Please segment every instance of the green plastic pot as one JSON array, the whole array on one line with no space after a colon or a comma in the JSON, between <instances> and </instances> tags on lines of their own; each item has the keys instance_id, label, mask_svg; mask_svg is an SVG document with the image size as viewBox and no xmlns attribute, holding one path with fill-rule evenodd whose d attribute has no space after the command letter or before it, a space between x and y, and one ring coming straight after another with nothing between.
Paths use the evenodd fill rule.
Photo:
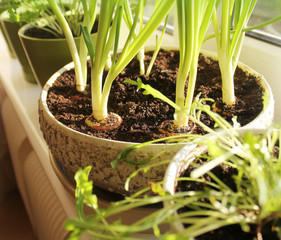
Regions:
<instances>
[{"instance_id":1,"label":"green plastic pot","mask_svg":"<svg viewBox=\"0 0 281 240\"><path fill-rule=\"evenodd\" d=\"M16 56L20 63L24 74L25 80L31 83L36 83L36 81L30 66L19 38L18 35L18 31L21 27L18 23L14 23L10 22L7 11L4 11L0 16L2 28L5 33L8 42L10 47L11 48L14 55Z\"/></svg>"},{"instance_id":2,"label":"green plastic pot","mask_svg":"<svg viewBox=\"0 0 281 240\"><path fill-rule=\"evenodd\" d=\"M36 25L34 23L30 23L21 27L18 32L19 38L22 43L23 47L32 69L37 82L43 87L49 78L58 70L64 66L68 63L72 61L72 58L68 46L67 42L65 38L49 39L45 39L26 36L25 32ZM76 37L75 40L77 47L79 47L80 37ZM96 37L96 34L92 34L93 41Z\"/></svg>"},{"instance_id":3,"label":"green plastic pot","mask_svg":"<svg viewBox=\"0 0 281 240\"><path fill-rule=\"evenodd\" d=\"M3 36L8 48L10 56L12 57L10 58L16 58L16 57L13 52L8 40L5 32L3 28L1 22L0 25L0 31L3 35ZM0 2L0 14L6 10L8 3L2 2Z\"/></svg>"},{"instance_id":4,"label":"green plastic pot","mask_svg":"<svg viewBox=\"0 0 281 240\"><path fill-rule=\"evenodd\" d=\"M11 58L16 58L16 57L13 52L9 42L7 38L7 36L5 32L1 23L0 24L0 31L2 34L7 45L9 53Z\"/></svg>"}]
</instances>

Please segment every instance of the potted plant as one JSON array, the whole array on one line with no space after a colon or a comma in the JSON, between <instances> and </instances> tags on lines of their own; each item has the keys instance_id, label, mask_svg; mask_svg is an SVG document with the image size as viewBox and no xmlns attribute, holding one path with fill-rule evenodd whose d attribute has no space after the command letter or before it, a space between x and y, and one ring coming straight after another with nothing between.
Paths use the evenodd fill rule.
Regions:
<instances>
[{"instance_id":1,"label":"potted plant","mask_svg":"<svg viewBox=\"0 0 281 240\"><path fill-rule=\"evenodd\" d=\"M129 194L124 188L124 181L129 173L135 170L135 166L120 163L117 167L117 171L113 169L110 163L118 154L123 149L135 143L97 138L86 134L75 131L58 122L48 108L46 101L50 87L54 87L57 78L61 73L74 68L76 79L78 80L80 64L80 60L74 57L74 62L62 69L49 80L43 89L39 103L39 111L41 128L54 158L61 163L66 171L73 175L79 167L80 163L84 166L87 166L94 162L95 168L95 174L92 176L100 187L123 194ZM89 49L92 80L92 95L94 99L93 110L96 113L95 118L104 118L107 114L107 106L108 96L112 83L116 77L138 52L140 52L144 44L157 28L172 6L174 2L165 0L158 5L148 23L137 33L137 24L139 13L143 5L143 1L138 1L132 24L128 24L129 28L129 33L125 44L117 59L118 40L120 36L120 24L123 13L129 15L124 11L129 8L129 1L114 1L111 3L102 0L100 8L100 19L98 27L97 38L94 49L90 40L86 41ZM132 154L131 158L137 158L141 155L144 158L149 158L164 148L170 147L160 144L156 150L154 146L148 146L137 154ZM79 106L80 98L85 98L85 94L90 91L89 88L83 91L76 91L70 99L75 105ZM110 71L107 73L107 77L102 87L102 74L107 65L109 53L113 47L113 52ZM141 177L135 180L135 186L130 189L131 192L147 184L145 180ZM154 180L162 177L165 169L164 167L154 171L150 174ZM72 52L76 56L77 50L71 36L69 40L69 45ZM58 146L67 139L69 150L63 150ZM55 13L57 8L54 1L50 1ZM63 18L57 18L61 25L65 22ZM77 159L84 159L78 164L76 164ZM84 30L86 40L89 34ZM78 82L77 86L87 86ZM104 128L111 128L112 123ZM86 149L83 153L78 149ZM93 159L99 157L99 162ZM64 85L61 90L68 88Z\"/></svg>"},{"instance_id":2,"label":"potted plant","mask_svg":"<svg viewBox=\"0 0 281 240\"><path fill-rule=\"evenodd\" d=\"M117 171L111 168L110 163L123 149L136 144L126 143L123 141L113 141L88 136L88 133L92 131L87 125L83 127L85 131L81 135L74 130L70 129L57 121L49 110L49 107L56 104L46 102L50 88L54 89L54 85L58 76L80 65L79 60L74 58L74 63L66 67L54 75L48 83L44 86L39 104L40 122L44 136L50 148L54 158L62 164L64 169L73 176L79 167L84 167L90 165L95 165L95 174L91 173L91 177L95 178L95 183L103 188L124 194L128 193L123 186L125 180L130 172L132 172L138 167L135 165L129 165L122 161L117 164ZM114 38L115 32L111 34L110 29L117 28L117 33L119 33L119 24L117 20L111 19L99 24L105 24L103 30L108 31L109 38L105 41L107 35L100 30L97 34L96 48L92 46L91 41L87 40L87 31L84 32L90 55L92 81L93 111L88 111L87 115L92 115L91 119L97 119L95 129L103 129L103 120L107 115L116 120L118 127L120 118L115 118L107 112L108 100L109 93L115 78L130 61L129 60L141 50L147 38L143 38L148 32L148 35L152 34L157 25L164 16L160 20L156 19L160 11L166 2L161 2L153 14L153 16L147 24L141 30L137 36L135 30L136 18L134 19L129 37L122 52L116 59L118 38ZM185 53L186 59L192 59L193 66L192 71L195 76L195 69L200 46L204 38L204 32L211 20L212 15L212 11L215 7L215 1L210 1L206 7L207 11L203 12L207 18L198 18L201 16L199 11L194 16L200 23L197 24L197 33L199 37L195 38L193 42L198 42L197 51L188 51L187 40L182 39L182 45L187 49ZM159 155L163 149L172 147L168 144L146 144L147 152L143 148L137 150L142 151L140 155L135 154L138 151L131 151L129 156L126 160L129 162L133 162L138 159L137 165L146 163L152 156ZM82 106L80 100L83 100L91 90L72 92L68 91L68 87L64 83L57 86L58 93L64 90L66 90L72 94L64 100L67 102L73 102L77 107ZM116 39L112 57L113 67L109 70L103 84L101 77L107 62L111 43ZM131 187L130 191L134 191L139 187L145 186L147 181L145 176L138 176L141 178L133 180L138 187ZM164 166L159 168L156 172L151 173L152 179L156 180L162 178L165 170ZM117 87L111 91L117 94L112 98L111 102L116 101L115 96L124 91L123 87ZM186 109L181 105L171 103L177 110L180 114L185 113ZM180 20L192 26L192 21L188 22L188 18L189 14L185 14ZM84 116L74 114L73 119L77 119L77 122L84 122ZM194 6L189 2L194 10L199 9L202 3L194 3ZM103 131L96 130L101 138L105 132L110 132L105 130ZM155 111L159 108L166 112L166 106L154 107ZM71 43L70 47L76 54L75 45ZM168 158L175 153L171 150L170 155L164 156L164 159ZM110 124L104 128L113 128L115 124ZM115 190L112 186L113 181L117 185ZM267 116L272 116L272 111L270 110ZM152 88L148 91L146 87L146 93L151 93ZM134 96L139 98L138 93L134 92ZM65 129L63 133L60 132L59 128ZM68 142L67 146L62 145L63 142ZM81 152L80 149L90 149ZM133 129L134 134L139 130ZM170 2L169 9L174 2ZM118 129L124 126L123 122ZM54 102L54 103L60 98L61 94ZM70 76L75 74L70 71ZM141 3L139 3L139 9L141 9ZM59 114L58 118L65 114ZM115 130L109 130L115 134ZM123 169L126 173L121 174ZM189 71L185 69L186 75ZM112 25L109 29L109 27L112 20ZM153 150L156 146L159 149ZM97 156L98 161L94 160ZM265 90L266 95L269 92ZM111 154L115 157L109 157ZM202 32L198 31L202 28ZM118 156L126 156L122 154ZM190 8L183 8L187 10Z\"/></svg>"},{"instance_id":3,"label":"potted plant","mask_svg":"<svg viewBox=\"0 0 281 240\"><path fill-rule=\"evenodd\" d=\"M184 146L173 159L169 165L163 182L152 183L146 188L133 195L129 196L124 199L110 203L108 207L100 208L97 196L93 194L93 181L88 179L91 167L79 170L75 176L76 184L76 203L77 217L68 219L65 225L67 230L72 231L68 239L78 239L87 231L91 237L97 237L101 239L143 239L142 232L150 230L150 239L153 235L160 239L261 239L280 239L280 150L279 146L280 138L280 129L277 125L266 129L240 129L234 128L217 114L210 111L208 106L200 105L198 108L209 113L224 130L219 132L214 131L205 126L211 132L207 135L188 135L194 140L194 144L198 144L197 153L190 155L190 145ZM130 223L123 223L119 216L124 212L132 212L138 208L151 206L151 212ZM86 205L95 211L85 215L83 211ZM147 196L148 189L152 189L157 195ZM156 205L164 201L164 206ZM169 222L171 228L166 227ZM109 219L115 216L114 221Z\"/></svg>"},{"instance_id":4,"label":"potted plant","mask_svg":"<svg viewBox=\"0 0 281 240\"><path fill-rule=\"evenodd\" d=\"M273 127L268 129L248 130L231 130L218 137L208 138L204 140L207 147L208 161L202 164L199 158L192 163L187 163L184 158L175 158L169 167L166 174L164 186L164 190L166 190L175 196L174 201L166 202L166 206L181 203L182 205L178 210L171 222L171 226L174 231L176 236L181 237L185 236L191 239L228 239L232 238L253 239L280 239L280 225L279 182L280 176L278 168L280 163L279 146L280 129ZM186 194L186 198L177 197L176 191L184 191ZM185 170L190 168L194 169L186 172ZM184 153L184 149L179 155Z\"/></svg>"},{"instance_id":5,"label":"potted plant","mask_svg":"<svg viewBox=\"0 0 281 240\"><path fill-rule=\"evenodd\" d=\"M18 32L20 40L22 44L37 82L43 87L52 74L72 60L71 56L64 33L53 14L52 10L47 1L45 1L46 9L43 16L21 27ZM69 1L66 3L60 1L59 6L67 22L74 37L74 40L78 48L82 40L81 35L80 24L88 25L89 30L94 34L91 35L94 41L96 29L97 16L96 11L97 13L96 5L90 6L88 3L83 7L82 1ZM86 75L86 63L87 51L83 42L79 51L81 61L84 61L83 74Z\"/></svg>"},{"instance_id":6,"label":"potted plant","mask_svg":"<svg viewBox=\"0 0 281 240\"><path fill-rule=\"evenodd\" d=\"M181 55L178 74L175 105L170 103L175 108L174 125L181 127L188 125L188 118L185 116L190 112L196 81L198 58L201 48L202 43L215 36L217 45L217 54L206 52L202 52L213 59L217 59L219 64L221 76L221 84L218 80L217 83L221 85L222 97L222 103L215 102L213 108L218 111L227 113L231 107L235 105L235 100L234 75L238 66L248 74L259 75L255 71L238 62L243 42L245 36L245 32L251 30L259 28L280 20L281 16L275 18L254 27L248 28L246 27L257 1L241 1L217 1L204 3L206 8L200 8L200 3L184 2L178 1L178 11L179 39ZM151 90L155 92L150 93L166 101L161 93L157 93L148 86L139 81L129 81L130 83L138 86L138 89L144 89L148 95ZM214 31L214 35L205 36L210 19L212 19ZM183 87L187 80L189 74L188 84L189 84L186 95ZM273 107L269 108L268 116L272 115ZM220 19L216 13L221 10ZM191 12L186 12L181 9L186 9ZM262 86L263 84L264 80L260 80ZM210 10L204 13L204 9ZM255 121L251 126L255 126ZM266 84L262 87L266 88ZM261 123L258 119L257 123Z\"/></svg>"},{"instance_id":7,"label":"potted plant","mask_svg":"<svg viewBox=\"0 0 281 240\"><path fill-rule=\"evenodd\" d=\"M10 44L8 40L5 32L3 28L1 22L0 25L0 30L3 35L5 41L8 47L9 53L12 58L15 58L15 56L12 51ZM8 7L6 1L1 1L0 4L0 14L5 11Z\"/></svg>"},{"instance_id":8,"label":"potted plant","mask_svg":"<svg viewBox=\"0 0 281 240\"><path fill-rule=\"evenodd\" d=\"M22 68L24 74L25 80L32 83L36 83L36 81L33 74L23 49L18 36L18 31L20 27L24 20L23 20L19 18L13 18L11 15L15 13L11 10L16 4L17 12L22 12L22 14L26 10L22 8L18 8L18 4L13 1L8 0L7 3L8 9L1 13L0 19L1 29L4 33L5 38L6 37L8 45L11 49L12 53L19 61Z\"/></svg>"},{"instance_id":9,"label":"potted plant","mask_svg":"<svg viewBox=\"0 0 281 240\"><path fill-rule=\"evenodd\" d=\"M239 1L228 2L230 1L221 1L221 11L223 13L219 19L215 10L212 18L216 41L217 44L218 60L221 70L223 102L229 106L235 104L234 76L235 70L236 70L246 31L259 28L274 22L280 20L280 16L277 17L254 27L247 29L247 25L254 10L255 6L258 1L243 1L237 0Z\"/></svg>"}]
</instances>

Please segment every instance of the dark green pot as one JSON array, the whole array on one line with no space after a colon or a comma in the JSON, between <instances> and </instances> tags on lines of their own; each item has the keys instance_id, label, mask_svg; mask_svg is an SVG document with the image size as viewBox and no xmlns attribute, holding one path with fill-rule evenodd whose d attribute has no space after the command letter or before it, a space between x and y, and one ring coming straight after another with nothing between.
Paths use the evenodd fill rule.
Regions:
<instances>
[{"instance_id":1,"label":"dark green pot","mask_svg":"<svg viewBox=\"0 0 281 240\"><path fill-rule=\"evenodd\" d=\"M11 57L12 58L16 58L16 57L11 47L6 34L2 26L1 21L0 19L0 31L2 34L7 45L9 53Z\"/></svg>"},{"instance_id":2,"label":"dark green pot","mask_svg":"<svg viewBox=\"0 0 281 240\"><path fill-rule=\"evenodd\" d=\"M28 29L33 27L35 23L29 23L20 28L18 32L21 41L30 64L34 73L36 79L39 84L43 87L48 79L58 70L68 63L72 61L72 58L68 46L67 42L65 38L57 39L43 39L26 36L25 33ZM80 37L76 37L75 40L77 47L79 46ZM97 36L93 33L92 37L93 39Z\"/></svg>"},{"instance_id":3,"label":"dark green pot","mask_svg":"<svg viewBox=\"0 0 281 240\"><path fill-rule=\"evenodd\" d=\"M1 21L1 16L0 19L0 31L2 34L7 45L9 52L9 53L12 58L16 58L16 57L13 52L8 40L5 32L2 26ZM5 11L7 7L7 3L4 2L0 2L0 14Z\"/></svg>"},{"instance_id":4,"label":"dark green pot","mask_svg":"<svg viewBox=\"0 0 281 240\"><path fill-rule=\"evenodd\" d=\"M32 83L36 83L36 81L30 66L19 38L18 35L18 30L20 29L20 25L17 23L12 23L10 22L6 11L0 15L1 23L3 30L5 33L8 42L12 50L12 51L19 61L22 67L25 79L29 82Z\"/></svg>"}]
</instances>

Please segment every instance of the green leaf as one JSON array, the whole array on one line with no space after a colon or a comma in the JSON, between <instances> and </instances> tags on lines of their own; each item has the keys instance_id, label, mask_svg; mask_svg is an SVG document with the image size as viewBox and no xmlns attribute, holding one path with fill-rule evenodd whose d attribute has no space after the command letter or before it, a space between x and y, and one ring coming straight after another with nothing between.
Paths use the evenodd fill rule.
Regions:
<instances>
[{"instance_id":1,"label":"green leaf","mask_svg":"<svg viewBox=\"0 0 281 240\"><path fill-rule=\"evenodd\" d=\"M81 25L81 29L85 43L87 47L90 57L91 63L93 63L95 55L95 48L93 43L88 29L87 26L85 26Z\"/></svg>"},{"instance_id":2,"label":"green leaf","mask_svg":"<svg viewBox=\"0 0 281 240\"><path fill-rule=\"evenodd\" d=\"M137 86L138 91L139 90L141 89L145 90L143 92L144 95L151 95L155 98L157 98L165 102L171 106L179 111L183 110L182 109L172 101L169 99L163 94L159 91L147 84L144 84L140 78L138 78L137 81L131 80L132 79L127 79L123 82L128 83Z\"/></svg>"}]
</instances>

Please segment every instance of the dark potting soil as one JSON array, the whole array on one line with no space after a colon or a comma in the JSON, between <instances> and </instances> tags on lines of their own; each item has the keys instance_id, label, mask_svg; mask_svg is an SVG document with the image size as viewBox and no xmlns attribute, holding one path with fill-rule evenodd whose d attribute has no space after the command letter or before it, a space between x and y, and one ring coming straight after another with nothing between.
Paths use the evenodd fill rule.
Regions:
<instances>
[{"instance_id":1,"label":"dark potting soil","mask_svg":"<svg viewBox=\"0 0 281 240\"><path fill-rule=\"evenodd\" d=\"M81 132L91 135L103 138L125 141L138 142L143 142L154 139L165 137L165 134L159 132L159 127L164 120L173 120L174 109L164 102L149 95L143 95L142 90L137 91L137 87L123 82L125 79L132 79L136 80L139 75L139 63L135 58L120 74L113 83L109 99L108 110L118 114L123 118L123 122L119 128L108 131L97 131L89 127L85 124L85 120L91 113L91 103L90 82L89 77L87 89L82 93L77 92L75 88L75 75L73 69L61 75L50 89L47 102L50 110L56 119L69 127ZM261 111L263 107L262 90L254 77L248 75L238 68L235 74L235 84L236 104L231 107L225 107L222 103L221 80L219 67L217 62L204 56L200 55L195 95L201 93L201 98L211 98L215 101L218 108L222 108L220 112L227 112L224 118L231 122L232 116L237 116L237 120L242 126L253 120ZM160 50L152 71L149 77L141 77L143 83L148 84L155 88L172 100L175 99L175 87L178 68L179 56L178 51L166 51ZM202 114L201 121L211 127L215 124L206 114ZM146 67L151 57L152 52L146 53ZM198 126L196 132L200 134L205 132Z\"/></svg>"},{"instance_id":2,"label":"dark potting soil","mask_svg":"<svg viewBox=\"0 0 281 240\"><path fill-rule=\"evenodd\" d=\"M243 240L257 240L257 234L255 233L255 229L253 225L252 228L249 232L244 232L239 225L230 225L210 232L210 233L202 235L194 239L199 240L238 240L236 239ZM264 226L262 233L263 240L279 240L276 233L271 231L270 226L270 224L266 225L268 226Z\"/></svg>"},{"instance_id":3,"label":"dark potting soil","mask_svg":"<svg viewBox=\"0 0 281 240\"><path fill-rule=\"evenodd\" d=\"M42 28L33 27L26 29L26 31L24 33L25 35L33 38L48 39L57 39L58 37L51 32L46 30L49 28L47 26L46 29ZM96 21L94 25L91 33L93 33L97 32L97 28L98 22ZM73 36L76 37L78 36ZM50 28L49 30L51 30Z\"/></svg>"},{"instance_id":4,"label":"dark potting soil","mask_svg":"<svg viewBox=\"0 0 281 240\"><path fill-rule=\"evenodd\" d=\"M35 38L46 39L56 39L57 37L53 34L50 32L39 28L33 27L31 28L29 28L23 33L27 36Z\"/></svg>"}]
</instances>

